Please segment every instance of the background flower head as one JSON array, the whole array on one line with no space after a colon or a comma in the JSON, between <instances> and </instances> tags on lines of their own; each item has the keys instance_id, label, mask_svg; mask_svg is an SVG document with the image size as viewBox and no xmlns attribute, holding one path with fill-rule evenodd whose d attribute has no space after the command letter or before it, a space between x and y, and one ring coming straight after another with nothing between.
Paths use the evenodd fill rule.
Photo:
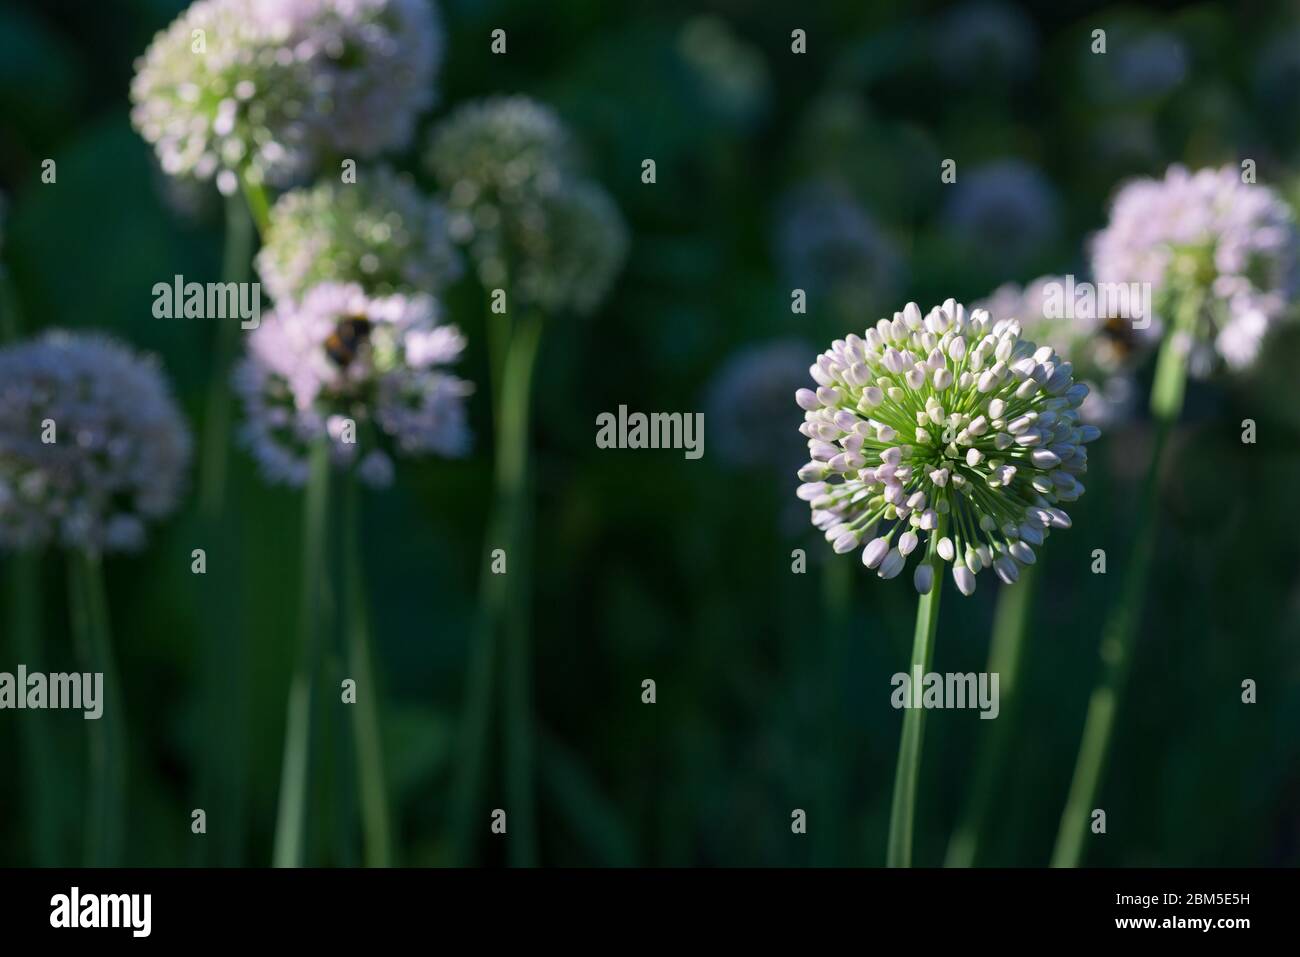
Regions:
<instances>
[{"instance_id":1,"label":"background flower head","mask_svg":"<svg viewBox=\"0 0 1300 957\"><path fill-rule=\"evenodd\" d=\"M613 202L601 187L580 177L570 136L553 111L525 97L494 97L462 106L434 130L426 160L442 189L451 218L450 229L453 239L467 248L481 283L488 288L510 288L524 303L550 311L590 312L605 296L626 255L629 242L626 226Z\"/></svg>"},{"instance_id":2,"label":"background flower head","mask_svg":"<svg viewBox=\"0 0 1300 957\"><path fill-rule=\"evenodd\" d=\"M1088 385L1089 391L1079 409L1081 421L1101 426L1112 424L1130 415L1135 407L1136 386L1133 375L1137 365L1146 354L1151 340L1133 329L1131 322L1119 317L1101 315L1097 308L1080 307L1064 298L1069 285L1065 276L1043 276L1024 286L1006 283L972 308L986 310L994 320L1018 319L1026 339L1049 345L1070 357L1075 379Z\"/></svg>"},{"instance_id":3,"label":"background flower head","mask_svg":"<svg viewBox=\"0 0 1300 957\"><path fill-rule=\"evenodd\" d=\"M1054 188L1040 170L1019 159L1006 159L988 163L967 171L959 170L943 212L944 225L971 254L982 259L993 259L1010 266L1028 261L1046 245L1055 240L1059 231L1059 202Z\"/></svg>"},{"instance_id":4,"label":"background flower head","mask_svg":"<svg viewBox=\"0 0 1300 957\"><path fill-rule=\"evenodd\" d=\"M1277 194L1266 186L1242 182L1242 169L1233 165L1193 172L1175 164L1162 179L1142 179L1128 183L1116 194L1108 224L1092 240L1093 272L1099 282L1144 282L1152 287L1153 316L1143 317L1168 327L1172 311L1187 291L1195 290L1207 297L1190 344L1192 372L1206 374L1222 361L1236 370L1253 364L1269 326L1285 312L1295 295L1300 277L1297 236L1293 214Z\"/></svg>"},{"instance_id":5,"label":"background flower head","mask_svg":"<svg viewBox=\"0 0 1300 957\"><path fill-rule=\"evenodd\" d=\"M965 595L974 592L976 573L990 566L1005 583L1015 581L1051 528L1069 528L1070 520L1060 505L1077 499L1084 489L1077 477L1087 469L1086 444L1101 433L1093 426L1078 424L1078 410L1089 388L1073 380L1072 367L1051 348L1023 339L1018 320L993 320L984 310L971 311L950 299L924 316L914 302L860 335L838 340L809 368L817 389L799 389L795 399L806 415L800 430L807 438L811 459L800 471L799 498L810 502L812 522L840 554L863 547L862 561L884 578L896 577L923 539L943 561L952 563L954 580ZM928 562L919 565L913 582L923 594L934 586Z\"/></svg>"},{"instance_id":6,"label":"background flower head","mask_svg":"<svg viewBox=\"0 0 1300 957\"><path fill-rule=\"evenodd\" d=\"M300 486L307 480L309 446L319 439L329 441L333 462L340 467L356 467L361 480L380 487L392 481L391 453L457 456L467 452L470 438L463 401L473 387L447 371L463 352L465 340L456 327L441 323L436 300L425 294L371 297L357 284L326 283L309 290L299 302L283 301L248 337L248 355L234 370L235 386L244 403L246 419L243 435L269 480Z\"/></svg>"},{"instance_id":7,"label":"background flower head","mask_svg":"<svg viewBox=\"0 0 1300 957\"><path fill-rule=\"evenodd\" d=\"M370 293L385 294L401 291L435 292L459 275L462 263L448 236L446 212L439 203L421 194L408 177L383 166L359 170L356 184L327 179L312 187L288 191L273 205L257 264L259 274L273 299L299 298L310 287L325 282L357 282Z\"/></svg>"},{"instance_id":8,"label":"background flower head","mask_svg":"<svg viewBox=\"0 0 1300 957\"><path fill-rule=\"evenodd\" d=\"M166 174L215 181L224 193L235 192L241 172L253 181L285 184L308 170L326 151L366 158L407 145L417 118L433 101L433 79L441 53L441 34L429 0L199 0L157 36L137 62L131 89L133 125L155 149Z\"/></svg>"},{"instance_id":9,"label":"background flower head","mask_svg":"<svg viewBox=\"0 0 1300 957\"><path fill-rule=\"evenodd\" d=\"M844 186L825 181L804 183L788 193L780 202L777 215L776 250L784 281L794 288L806 289L813 299L823 298L842 314L859 314L864 305L889 300L899 283L903 265L895 246Z\"/></svg>"},{"instance_id":10,"label":"background flower head","mask_svg":"<svg viewBox=\"0 0 1300 957\"><path fill-rule=\"evenodd\" d=\"M146 526L176 509L186 483L192 448L188 429L157 363L106 337L52 331L39 339L0 349L0 548L13 549L51 545L99 551L137 550L144 545Z\"/></svg>"}]
</instances>

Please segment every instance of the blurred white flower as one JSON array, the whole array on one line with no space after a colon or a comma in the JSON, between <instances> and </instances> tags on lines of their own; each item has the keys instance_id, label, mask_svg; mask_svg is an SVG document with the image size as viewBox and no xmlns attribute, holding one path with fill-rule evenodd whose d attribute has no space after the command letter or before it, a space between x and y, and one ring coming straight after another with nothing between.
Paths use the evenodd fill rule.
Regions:
<instances>
[{"instance_id":1,"label":"blurred white flower","mask_svg":"<svg viewBox=\"0 0 1300 957\"><path fill-rule=\"evenodd\" d=\"M553 312L590 313L606 295L628 252L629 233L614 203L602 188L578 175L569 135L552 111L522 96L491 98L462 106L435 129L425 161L438 180L451 216L450 229L453 239L466 246L484 288L509 288L522 304Z\"/></svg>"},{"instance_id":2,"label":"blurred white flower","mask_svg":"<svg viewBox=\"0 0 1300 957\"><path fill-rule=\"evenodd\" d=\"M1269 187L1242 182L1242 171L1234 165L1191 172L1179 165L1171 166L1162 180L1142 179L1127 183L1116 196L1107 226L1091 241L1093 272L1098 282L1143 282L1152 285L1153 316L1133 316L1169 326L1176 303L1191 289L1206 297L1191 343L1191 372L1204 375L1217 366L1216 356L1234 370L1253 364L1269 326L1283 314L1297 293L1300 271L1298 238L1293 215L1284 201Z\"/></svg>"},{"instance_id":3,"label":"blurred white flower","mask_svg":"<svg viewBox=\"0 0 1300 957\"><path fill-rule=\"evenodd\" d=\"M177 507L186 483L191 456L191 435L156 362L104 336L53 332L35 340L0 349L0 548L15 549L53 545L98 551L132 551L144 546L146 525L167 516Z\"/></svg>"},{"instance_id":4,"label":"blurred white flower","mask_svg":"<svg viewBox=\"0 0 1300 957\"><path fill-rule=\"evenodd\" d=\"M258 272L270 295L277 300L299 298L308 289L323 282L359 282L369 293L436 292L461 273L461 261L448 236L446 212L437 202L422 195L407 177L383 166L360 170L354 185L326 179L315 186L288 191L272 206L262 248L256 259Z\"/></svg>"},{"instance_id":5,"label":"blurred white flower","mask_svg":"<svg viewBox=\"0 0 1300 957\"><path fill-rule=\"evenodd\" d=\"M994 320L1019 319L1025 339L1051 346L1071 358L1075 379L1089 385L1089 393L1079 408L1080 421L1104 427L1125 419L1134 412L1136 392L1133 371L1148 351L1151 340L1135 331L1129 321L1117 316L1104 316L1096 309L1068 309L1068 314L1049 306L1061 298L1068 281L1064 276L1043 276L1023 287L1013 283L1004 284L972 308L986 310Z\"/></svg>"},{"instance_id":6,"label":"blurred white flower","mask_svg":"<svg viewBox=\"0 0 1300 957\"><path fill-rule=\"evenodd\" d=\"M307 172L325 154L364 159L408 144L418 116L434 102L434 75L441 56L442 35L429 0L198 0L156 37L137 63L131 87L133 125L155 149L166 174L215 181L224 194L236 191L240 173L254 182L284 185Z\"/></svg>"},{"instance_id":7,"label":"blurred white flower","mask_svg":"<svg viewBox=\"0 0 1300 957\"><path fill-rule=\"evenodd\" d=\"M387 452L460 456L468 450L470 438L463 401L473 387L446 370L463 352L464 339L454 327L441 324L436 300L425 294L371 297L357 284L324 283L309 290L300 301L282 301L248 337L248 356L234 370L234 384L245 406L246 422L241 433L270 481L301 485L307 480L309 445L328 435L334 464L344 468L357 465L360 478L375 485L391 483L392 469Z\"/></svg>"}]
</instances>

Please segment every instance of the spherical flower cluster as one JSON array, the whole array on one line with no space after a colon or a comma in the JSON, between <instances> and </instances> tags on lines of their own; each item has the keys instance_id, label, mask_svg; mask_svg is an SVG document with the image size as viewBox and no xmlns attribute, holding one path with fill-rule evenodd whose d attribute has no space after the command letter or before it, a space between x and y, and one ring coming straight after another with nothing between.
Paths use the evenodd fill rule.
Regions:
<instances>
[{"instance_id":1,"label":"spherical flower cluster","mask_svg":"<svg viewBox=\"0 0 1300 957\"><path fill-rule=\"evenodd\" d=\"M587 180L569 179L558 189L542 195L536 203L512 211L506 217L502 234L511 270L500 275L500 283L511 277L511 287L518 298L548 314L570 312L580 315L591 314L606 297L626 257L630 241L627 228L614 202L602 188ZM480 266L480 276L486 285L494 271Z\"/></svg>"},{"instance_id":2,"label":"spherical flower cluster","mask_svg":"<svg viewBox=\"0 0 1300 957\"><path fill-rule=\"evenodd\" d=\"M1023 339L1016 319L994 321L981 309L970 313L951 299L923 316L915 302L858 335L835 341L810 369L818 388L798 390L795 399L806 415L800 430L808 439L812 460L801 469L798 496L811 504L813 523L841 555L864 545L862 561L885 579L900 575L910 554L924 543L927 554L952 563L954 580L963 594L973 593L978 571L991 567L1003 582L1014 582L1052 528L1069 528L1070 520L1061 506L1084 492L1078 477L1087 470L1086 444L1100 435L1097 427L1078 424L1078 410L1089 389L1073 380L1072 367L1051 349ZM934 586L932 564L925 560L915 569L914 584L922 594Z\"/></svg>"},{"instance_id":3,"label":"spherical flower cluster","mask_svg":"<svg viewBox=\"0 0 1300 957\"><path fill-rule=\"evenodd\" d=\"M1070 356L1076 379L1089 385L1089 392L1079 409L1080 421L1104 427L1120 421L1133 412L1136 395L1134 370L1148 350L1150 339L1134 330L1130 321L1116 316L1104 316L1095 306L1073 302L1068 293L1074 284L1064 276L1043 276L1022 287L1013 283L1004 284L972 308L986 310L993 319L1019 319L1024 335L1035 342L1047 344Z\"/></svg>"},{"instance_id":4,"label":"spherical flower cluster","mask_svg":"<svg viewBox=\"0 0 1300 957\"><path fill-rule=\"evenodd\" d=\"M191 438L157 363L106 337L54 332L36 340L0 349L0 547L10 550L53 545L99 552L136 550L144 546L146 525L169 515L178 505L186 482L191 456Z\"/></svg>"},{"instance_id":5,"label":"spherical flower cluster","mask_svg":"<svg viewBox=\"0 0 1300 957\"><path fill-rule=\"evenodd\" d=\"M256 268L274 300L295 299L322 282L357 282L370 293L435 292L460 274L461 261L447 234L447 216L440 204L423 196L408 178L385 167L359 170L356 184L330 180L284 193L272 208Z\"/></svg>"},{"instance_id":6,"label":"spherical flower cluster","mask_svg":"<svg viewBox=\"0 0 1300 957\"><path fill-rule=\"evenodd\" d=\"M325 151L366 158L407 145L417 118L433 101L433 77L441 55L441 34L429 0L199 0L155 38L137 64L131 87L133 125L155 149L166 174L215 181L225 194L236 191L240 172L254 182L286 183L307 171Z\"/></svg>"},{"instance_id":7,"label":"spherical flower cluster","mask_svg":"<svg viewBox=\"0 0 1300 957\"><path fill-rule=\"evenodd\" d=\"M1129 183L1117 194L1107 226L1092 241L1093 272L1099 282L1140 282L1151 284L1154 316L1136 315L1134 319L1150 319L1169 327L1180 302L1190 291L1206 297L1194 329L1177 331L1190 339L1191 371L1202 375L1214 369L1216 353L1230 367L1238 370L1254 363L1267 330L1291 303L1300 281L1300 244L1291 210L1271 188L1242 182L1242 171L1234 166L1191 172L1175 164L1162 180L1144 179Z\"/></svg>"},{"instance_id":8,"label":"spherical flower cluster","mask_svg":"<svg viewBox=\"0 0 1300 957\"><path fill-rule=\"evenodd\" d=\"M903 263L893 244L845 188L828 182L811 182L795 188L779 203L776 251L784 278L792 287L806 290L811 297L823 298L842 312L857 312L866 303L889 300L899 283Z\"/></svg>"},{"instance_id":9,"label":"spherical flower cluster","mask_svg":"<svg viewBox=\"0 0 1300 957\"><path fill-rule=\"evenodd\" d=\"M441 184L449 212L452 238L467 247L481 281L486 288L509 288L524 304L550 311L591 312L604 298L626 255L629 242L626 227L613 202L599 186L580 177L570 136L552 111L524 97L494 97L462 106L435 130L425 162Z\"/></svg>"},{"instance_id":10,"label":"spherical flower cluster","mask_svg":"<svg viewBox=\"0 0 1300 957\"><path fill-rule=\"evenodd\" d=\"M456 327L440 323L436 300L424 294L371 297L357 284L324 283L308 291L300 301L282 301L248 337L248 355L236 368L233 381L246 409L243 436L269 480L294 485L306 483L310 446L318 440L328 441L335 466L356 468L361 480L377 488L390 484L394 469L389 449L405 454L463 455L468 449L469 437L464 402L472 386L446 370L460 357L466 341Z\"/></svg>"}]
</instances>

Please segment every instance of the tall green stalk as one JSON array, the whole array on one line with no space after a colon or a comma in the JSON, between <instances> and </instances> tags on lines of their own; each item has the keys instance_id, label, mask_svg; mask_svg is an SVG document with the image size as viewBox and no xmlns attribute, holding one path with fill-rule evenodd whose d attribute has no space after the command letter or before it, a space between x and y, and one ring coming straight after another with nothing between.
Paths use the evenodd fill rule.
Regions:
<instances>
[{"instance_id":1,"label":"tall green stalk","mask_svg":"<svg viewBox=\"0 0 1300 957\"><path fill-rule=\"evenodd\" d=\"M56 779L55 757L46 715L41 711L32 711L22 722L22 747L28 772L24 774L27 802L26 819L30 827L32 861L37 867L49 867L58 864L60 840L57 815L60 797ZM19 552L11 555L8 564L9 603L8 630L13 637L17 663L25 664L29 670L42 670L45 662L39 646L40 625L41 557L39 553Z\"/></svg>"},{"instance_id":2,"label":"tall green stalk","mask_svg":"<svg viewBox=\"0 0 1300 957\"><path fill-rule=\"evenodd\" d=\"M1015 584L1003 586L999 593L994 620L987 671L999 676L1000 715L984 733L973 764L975 778L966 800L962 816L950 842L946 863L947 867L970 867L975 865L987 827L989 810L1005 764L1018 701L1018 679L1024 656L1025 642L1038 574L1038 565L1028 565L1021 569L1019 579Z\"/></svg>"},{"instance_id":3,"label":"tall green stalk","mask_svg":"<svg viewBox=\"0 0 1300 957\"><path fill-rule=\"evenodd\" d=\"M497 540L505 542L509 573L490 577L496 580L489 594L488 618L503 627L502 661L503 723L507 798L510 804L508 858L514 866L535 866L537 862L534 777L535 737L532 708L532 662L528 623L530 598L528 539L530 513L527 489L531 385L542 325L541 316L531 313L516 324L505 357L501 390L501 407L496 474L496 501L499 519Z\"/></svg>"},{"instance_id":4,"label":"tall green stalk","mask_svg":"<svg viewBox=\"0 0 1300 957\"><path fill-rule=\"evenodd\" d=\"M347 620L347 652L351 676L356 683L357 699L351 710L356 748L357 789L361 808L365 865L373 867L391 866L391 840L389 811L379 718L378 692L373 672L373 659L359 538L361 519L360 489L355 478L349 477L345 491L345 517L343 553Z\"/></svg>"},{"instance_id":5,"label":"tall green stalk","mask_svg":"<svg viewBox=\"0 0 1300 957\"><path fill-rule=\"evenodd\" d=\"M322 649L322 634L326 625L323 614L325 557L330 485L328 442L322 438L314 444L310 454L310 471L304 501L298 647L298 659L291 682L287 705L284 749L278 810L273 852L273 864L277 867L294 867L303 865L306 806L311 748L311 721L315 681Z\"/></svg>"},{"instance_id":6,"label":"tall green stalk","mask_svg":"<svg viewBox=\"0 0 1300 957\"><path fill-rule=\"evenodd\" d=\"M490 595L497 586L492 569L499 517L495 513L490 520L490 533L484 542L481 587L481 613L469 653L464 703L459 728L457 761L451 796L451 858L453 865L464 866L470 862L481 827L479 802L487 763L492 714L493 687L498 655L497 623L486 614ZM485 329L489 347L490 385L494 426L500 432L501 395L507 349L510 341L510 317L494 315L489 308L485 313Z\"/></svg>"},{"instance_id":7,"label":"tall green stalk","mask_svg":"<svg viewBox=\"0 0 1300 957\"><path fill-rule=\"evenodd\" d=\"M1091 695L1071 786L1061 821L1051 863L1055 867L1075 867L1080 863L1093 809L1106 771L1116 715L1130 669L1134 641L1141 614L1156 543L1159 478L1168 437L1182 410L1187 374L1187 345L1196 329L1205 296L1200 290L1190 290L1181 297L1174 327L1166 333L1158 357L1150 400L1154 429L1151 455L1140 501L1135 535L1120 596L1105 625L1100 648L1102 676Z\"/></svg>"},{"instance_id":8,"label":"tall green stalk","mask_svg":"<svg viewBox=\"0 0 1300 957\"><path fill-rule=\"evenodd\" d=\"M891 811L886 860L888 867L910 867L912 863L914 824L925 719L925 708L911 706L910 700L904 714ZM937 543L946 534L947 514L941 514L938 527L930 537L926 560L934 571L930 591L919 597L909 678L914 681L918 666L923 677L929 670L937 628L939 607L943 584L942 563L937 553Z\"/></svg>"},{"instance_id":9,"label":"tall green stalk","mask_svg":"<svg viewBox=\"0 0 1300 957\"><path fill-rule=\"evenodd\" d=\"M91 672L102 674L101 698L103 714L89 723L90 782L85 853L88 867L120 867L124 833L126 766L127 757L124 734L124 710L111 643L107 605L100 556L87 551L69 552L70 605L74 632L79 651L88 662Z\"/></svg>"},{"instance_id":10,"label":"tall green stalk","mask_svg":"<svg viewBox=\"0 0 1300 957\"><path fill-rule=\"evenodd\" d=\"M246 659L242 626L232 618L232 596L237 589L232 558L235 548L229 525L224 520L232 414L232 395L228 379L241 336L238 322L232 317L219 322L206 403L199 467L198 497L200 521L211 564L207 571L201 673L205 718L205 760L200 772L200 791L211 825L211 838L203 844L211 863L228 866L241 864L244 832L243 745L246 725L243 698L229 695L229 675L243 676ZM222 276L225 282L243 283L249 281L254 226L241 196L235 195L226 198L226 226Z\"/></svg>"}]
</instances>

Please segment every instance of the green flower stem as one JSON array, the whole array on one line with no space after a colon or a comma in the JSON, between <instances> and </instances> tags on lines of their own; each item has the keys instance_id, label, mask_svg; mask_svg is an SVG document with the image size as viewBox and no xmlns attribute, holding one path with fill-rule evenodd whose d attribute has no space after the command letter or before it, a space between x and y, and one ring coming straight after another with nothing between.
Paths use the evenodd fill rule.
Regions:
<instances>
[{"instance_id":1,"label":"green flower stem","mask_svg":"<svg viewBox=\"0 0 1300 957\"><path fill-rule=\"evenodd\" d=\"M514 866L534 866L537 862L533 770L535 744L532 708L531 653L528 628L530 589L527 547L530 513L527 489L531 385L542 327L541 316L532 313L516 323L505 357L500 395L501 403L496 474L497 533L493 538L504 543L509 571L503 575L489 575L487 616L502 628L502 678L506 784L510 828L509 859Z\"/></svg>"},{"instance_id":2,"label":"green flower stem","mask_svg":"<svg viewBox=\"0 0 1300 957\"><path fill-rule=\"evenodd\" d=\"M1038 565L1028 565L1021 569L1019 579L1014 585L1002 586L997 599L987 672L999 674L999 694L1001 705L999 716L984 733L974 763L975 779L966 801L960 822L950 842L946 863L947 867L970 867L975 865L980 852L990 807L1004 768L1013 726L1019 675L1024 657L1025 641L1038 575Z\"/></svg>"},{"instance_id":3,"label":"green flower stem","mask_svg":"<svg viewBox=\"0 0 1300 957\"><path fill-rule=\"evenodd\" d=\"M247 177L241 177L241 184L248 210L260 236L264 235L267 230L269 223L270 202L262 185L250 182Z\"/></svg>"},{"instance_id":4,"label":"green flower stem","mask_svg":"<svg viewBox=\"0 0 1300 957\"><path fill-rule=\"evenodd\" d=\"M69 555L70 604L76 644L93 671L103 675L101 717L89 723L90 780L86 846L87 866L112 867L121 865L127 755L123 733L124 712L112 650L101 560L97 554L77 550Z\"/></svg>"},{"instance_id":5,"label":"green flower stem","mask_svg":"<svg viewBox=\"0 0 1300 957\"><path fill-rule=\"evenodd\" d=\"M326 626L322 610L324 591L325 552L330 484L329 444L323 439L313 445L310 455L310 472L304 501L298 659L288 697L279 802L272 863L277 867L294 867L303 865L306 805L311 745L311 721L314 685L322 647L322 635Z\"/></svg>"},{"instance_id":6,"label":"green flower stem","mask_svg":"<svg viewBox=\"0 0 1300 957\"><path fill-rule=\"evenodd\" d=\"M37 867L49 867L59 863L59 831L56 811L60 803L56 780L55 757L45 713L33 710L22 722L22 746L29 772L25 775L27 804L26 819L30 826L32 861ZM24 664L31 670L41 670L43 659L39 646L40 624L40 554L19 551L11 556L8 565L9 605L8 628L13 637L16 662Z\"/></svg>"},{"instance_id":7,"label":"green flower stem","mask_svg":"<svg viewBox=\"0 0 1300 957\"><path fill-rule=\"evenodd\" d=\"M1102 675L1090 698L1075 769L1051 861L1052 867L1075 867L1080 863L1093 809L1105 773L1116 714L1131 665L1132 651L1155 549L1160 471L1169 433L1181 413L1187 376L1187 345L1195 331L1204 299L1203 292L1193 290L1182 295L1174 328L1166 333L1157 361L1150 402L1154 425L1151 455L1139 505L1136 532L1120 596L1103 629L1100 649Z\"/></svg>"},{"instance_id":8,"label":"green flower stem","mask_svg":"<svg viewBox=\"0 0 1300 957\"><path fill-rule=\"evenodd\" d=\"M924 731L925 709L909 707L904 712L903 723L892 802L886 861L888 867L910 867L912 862L913 836L918 782ZM933 581L929 592L919 597L909 678L913 676L918 665L922 676L929 671L937 628L939 607L943 584L943 563L937 553L937 543L947 532L948 514L940 514L938 527L930 536L927 559L934 571Z\"/></svg>"},{"instance_id":9,"label":"green flower stem","mask_svg":"<svg viewBox=\"0 0 1300 957\"><path fill-rule=\"evenodd\" d=\"M218 323L200 452L198 495L201 528L212 563L206 582L208 606L204 615L201 678L205 715L205 760L200 772L200 795L214 825L209 842L203 842L209 863L230 866L241 863L244 836L243 755L245 712L242 696L229 696L229 676L243 676L245 660L241 627L232 619L233 565L229 558L234 551L230 529L224 519L233 400L228 376L239 344L240 330L237 320L227 319ZM253 226L243 200L238 195L227 197L223 281L241 283L249 281Z\"/></svg>"},{"instance_id":10,"label":"green flower stem","mask_svg":"<svg viewBox=\"0 0 1300 957\"><path fill-rule=\"evenodd\" d=\"M17 340L21 333L22 322L17 297L7 268L0 262L0 342L12 342Z\"/></svg>"},{"instance_id":11,"label":"green flower stem","mask_svg":"<svg viewBox=\"0 0 1300 957\"><path fill-rule=\"evenodd\" d=\"M482 568L487 570L482 577L481 603L484 610L469 653L465 698L459 729L459 755L451 793L452 863L463 866L470 863L481 824L479 803L487 761L494 679L498 657L496 624L486 613L490 595L497 583L490 571L495 541L497 516L493 516L490 534L485 542ZM498 433L500 428L502 384L506 353L510 338L509 316L492 314L490 307L485 312L486 337L489 345L490 386L493 391L492 414Z\"/></svg>"},{"instance_id":12,"label":"green flower stem","mask_svg":"<svg viewBox=\"0 0 1300 957\"><path fill-rule=\"evenodd\" d=\"M361 493L355 478L349 478L345 491L344 564L345 594L344 599L347 609L347 652L350 675L356 682L356 703L351 708L356 749L357 790L361 808L365 865L373 867L388 867L392 863L389 807L383 758L379 716L378 693L374 675L363 566L360 553Z\"/></svg>"}]
</instances>

